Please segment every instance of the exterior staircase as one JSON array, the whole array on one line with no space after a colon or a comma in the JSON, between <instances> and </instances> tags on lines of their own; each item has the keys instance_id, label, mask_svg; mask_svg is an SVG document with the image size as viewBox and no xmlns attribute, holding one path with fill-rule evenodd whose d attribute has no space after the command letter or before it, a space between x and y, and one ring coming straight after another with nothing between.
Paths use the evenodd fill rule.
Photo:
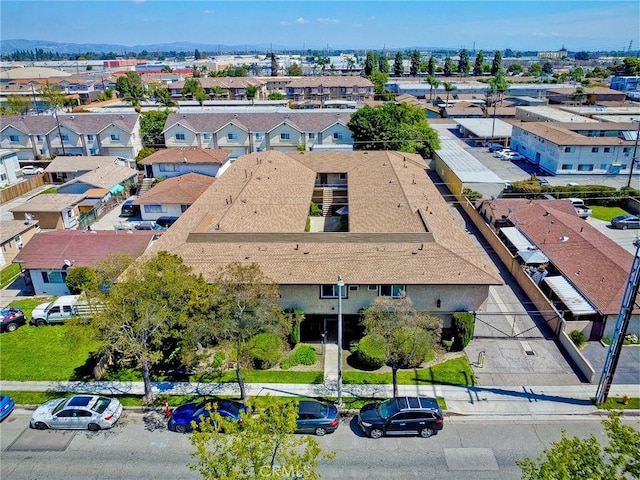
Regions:
<instances>
[{"instance_id":1,"label":"exterior staircase","mask_svg":"<svg viewBox=\"0 0 640 480\"><path fill-rule=\"evenodd\" d=\"M156 179L152 178L144 178L141 183L138 184L138 188L137 189L136 194L138 197L142 195L148 191L153 185Z\"/></svg>"},{"instance_id":2,"label":"exterior staircase","mask_svg":"<svg viewBox=\"0 0 640 480\"><path fill-rule=\"evenodd\" d=\"M323 190L322 213L324 217L331 216L331 207L333 204L333 189L329 188L324 188Z\"/></svg>"}]
</instances>

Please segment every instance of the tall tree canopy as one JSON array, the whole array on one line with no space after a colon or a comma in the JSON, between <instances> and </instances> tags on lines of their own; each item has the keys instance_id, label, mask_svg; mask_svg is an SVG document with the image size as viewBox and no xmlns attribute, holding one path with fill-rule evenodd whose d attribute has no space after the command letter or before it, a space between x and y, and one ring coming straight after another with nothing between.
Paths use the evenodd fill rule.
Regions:
<instances>
[{"instance_id":1,"label":"tall tree canopy","mask_svg":"<svg viewBox=\"0 0 640 480\"><path fill-rule=\"evenodd\" d=\"M417 76L419 71L421 58L420 52L416 50L413 50L410 54L410 75L413 77Z\"/></svg>"},{"instance_id":2,"label":"tall tree canopy","mask_svg":"<svg viewBox=\"0 0 640 480\"><path fill-rule=\"evenodd\" d=\"M146 91L140 75L136 72L130 71L125 75L118 78L116 82L116 89L124 100L129 101L134 106L139 106L146 97Z\"/></svg>"},{"instance_id":3,"label":"tall tree canopy","mask_svg":"<svg viewBox=\"0 0 640 480\"><path fill-rule=\"evenodd\" d=\"M352 133L356 150L397 150L412 153L419 153L425 158L430 158L433 151L439 147L437 133L428 125L424 111L417 107L404 103L400 105L389 102L383 105L375 107L366 106L352 114L348 125Z\"/></svg>"},{"instance_id":4,"label":"tall tree canopy","mask_svg":"<svg viewBox=\"0 0 640 480\"><path fill-rule=\"evenodd\" d=\"M492 62L491 71L491 75L495 76L498 72L502 70L502 54L499 50L494 52L494 57Z\"/></svg>"},{"instance_id":5,"label":"tall tree canopy","mask_svg":"<svg viewBox=\"0 0 640 480\"><path fill-rule=\"evenodd\" d=\"M468 75L469 67L469 61L470 63L468 51L466 49L462 49L459 54L458 71L458 72L464 76Z\"/></svg>"},{"instance_id":6,"label":"tall tree canopy","mask_svg":"<svg viewBox=\"0 0 640 480\"><path fill-rule=\"evenodd\" d=\"M146 148L163 148L165 145L165 141L163 133L165 123L171 111L168 108L163 110L151 110L143 112L140 119L140 129L143 146Z\"/></svg>"},{"instance_id":7,"label":"tall tree canopy","mask_svg":"<svg viewBox=\"0 0 640 480\"><path fill-rule=\"evenodd\" d=\"M404 73L403 56L402 52L398 51L395 56L394 61L393 68L394 76L397 77L402 77Z\"/></svg>"},{"instance_id":8,"label":"tall tree canopy","mask_svg":"<svg viewBox=\"0 0 640 480\"><path fill-rule=\"evenodd\" d=\"M477 54L475 60L473 70L473 75L476 76L480 76L484 73L483 72L482 68L484 63L484 53L481 49Z\"/></svg>"}]
</instances>

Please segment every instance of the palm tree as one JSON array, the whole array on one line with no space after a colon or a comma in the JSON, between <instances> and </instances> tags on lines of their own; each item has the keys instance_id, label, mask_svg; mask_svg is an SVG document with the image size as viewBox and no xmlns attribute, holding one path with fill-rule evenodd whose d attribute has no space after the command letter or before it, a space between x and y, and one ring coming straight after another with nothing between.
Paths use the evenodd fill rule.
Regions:
<instances>
[{"instance_id":1,"label":"palm tree","mask_svg":"<svg viewBox=\"0 0 640 480\"><path fill-rule=\"evenodd\" d=\"M430 75L427 77L427 81L430 86L430 98L429 96L430 101L432 100L433 96L433 90L438 88L439 84L440 86L440 81L436 79L434 75Z\"/></svg>"},{"instance_id":2,"label":"palm tree","mask_svg":"<svg viewBox=\"0 0 640 480\"><path fill-rule=\"evenodd\" d=\"M448 103L450 92L451 92L457 89L457 87L451 82L443 82L443 85L447 93L445 109L446 108L448 107Z\"/></svg>"}]
</instances>

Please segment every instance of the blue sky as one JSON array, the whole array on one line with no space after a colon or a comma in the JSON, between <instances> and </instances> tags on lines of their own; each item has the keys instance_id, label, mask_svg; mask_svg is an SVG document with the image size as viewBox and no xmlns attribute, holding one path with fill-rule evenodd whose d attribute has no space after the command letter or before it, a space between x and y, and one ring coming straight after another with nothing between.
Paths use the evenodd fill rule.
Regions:
<instances>
[{"instance_id":1,"label":"blue sky","mask_svg":"<svg viewBox=\"0 0 640 480\"><path fill-rule=\"evenodd\" d=\"M477 49L557 50L564 46L571 51L588 50L623 50L633 40L633 50L640 48L640 1L555 1L551 0L535 1L506 0L465 2L445 0L383 1L370 0L348 1L244 1L222 2L193 0L179 2L167 0L102 1L86 0L71 1L51 0L45 2L35 0L9 1L0 2L1 39L21 39L79 43L108 43L129 46L184 41L199 43L231 45L273 44L299 49L317 49L327 47L341 49L393 49L415 46Z\"/></svg>"}]
</instances>

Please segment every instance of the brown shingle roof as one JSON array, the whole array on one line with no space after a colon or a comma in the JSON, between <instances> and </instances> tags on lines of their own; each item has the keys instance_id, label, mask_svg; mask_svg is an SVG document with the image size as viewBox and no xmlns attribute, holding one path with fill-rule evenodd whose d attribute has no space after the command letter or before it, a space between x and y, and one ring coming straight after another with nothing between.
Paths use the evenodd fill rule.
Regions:
<instances>
[{"instance_id":1,"label":"brown shingle roof","mask_svg":"<svg viewBox=\"0 0 640 480\"><path fill-rule=\"evenodd\" d=\"M32 221L26 224L25 221L19 220L4 220L0 222L0 245L12 239L16 236L28 230L37 226L38 221Z\"/></svg>"},{"instance_id":2,"label":"brown shingle roof","mask_svg":"<svg viewBox=\"0 0 640 480\"><path fill-rule=\"evenodd\" d=\"M190 148L171 148L167 149L162 149L157 151L137 163L143 165L150 165L162 163L175 163L198 164L222 164L234 150L226 149L212 149Z\"/></svg>"},{"instance_id":3,"label":"brown shingle roof","mask_svg":"<svg viewBox=\"0 0 640 480\"><path fill-rule=\"evenodd\" d=\"M571 123L549 122L523 122L513 124L518 128L561 146L582 145L606 146L627 145L632 146L635 142L626 140L613 136L587 136L577 132L579 131L592 131L596 132L605 131L632 131L636 130L637 124L633 123L615 123L611 122L591 123Z\"/></svg>"},{"instance_id":4,"label":"brown shingle roof","mask_svg":"<svg viewBox=\"0 0 640 480\"><path fill-rule=\"evenodd\" d=\"M296 88L317 87L321 86L326 88L339 87L351 87L355 86L360 87L368 87L373 88L373 83L369 80L363 77L355 76L305 76L303 77L298 77L292 80L287 84L287 88Z\"/></svg>"},{"instance_id":5,"label":"brown shingle roof","mask_svg":"<svg viewBox=\"0 0 640 480\"><path fill-rule=\"evenodd\" d=\"M41 194L30 199L18 206L9 210L12 212L59 212L82 201L86 196L82 194Z\"/></svg>"},{"instance_id":6,"label":"brown shingle roof","mask_svg":"<svg viewBox=\"0 0 640 480\"><path fill-rule=\"evenodd\" d=\"M207 281L214 281L220 267L232 262L257 262L268 277L280 284L318 284L334 282L337 274L342 274L346 283L453 284L502 284L499 275L470 239L426 174L427 166L420 156L395 152L290 152L269 151L240 157L180 218L157 242L152 251L167 250L181 256L196 274L202 273ZM316 179L318 173L347 173L350 224L348 233L304 233L305 226Z\"/></svg>"},{"instance_id":7,"label":"brown shingle roof","mask_svg":"<svg viewBox=\"0 0 640 480\"><path fill-rule=\"evenodd\" d=\"M179 176L166 179L157 184L143 195L134 201L133 203L137 205L152 204L172 204L191 205L202 193L208 189L216 178L196 173L188 173Z\"/></svg>"},{"instance_id":8,"label":"brown shingle roof","mask_svg":"<svg viewBox=\"0 0 640 480\"><path fill-rule=\"evenodd\" d=\"M14 261L18 261L25 264L24 269L62 269L65 259L70 260L74 266L92 266L97 262L104 259L111 253L122 253L137 258L148 248L156 232L144 231L89 231L66 230L62 231L41 232L33 236L16 257Z\"/></svg>"},{"instance_id":9,"label":"brown shingle roof","mask_svg":"<svg viewBox=\"0 0 640 480\"><path fill-rule=\"evenodd\" d=\"M631 254L586 222L578 217L569 200L550 200L499 199L490 201L495 218L506 216L517 222L519 228L550 260L565 276L602 314L610 315L618 313L633 258ZM568 237L567 241L561 241L560 237Z\"/></svg>"}]
</instances>

